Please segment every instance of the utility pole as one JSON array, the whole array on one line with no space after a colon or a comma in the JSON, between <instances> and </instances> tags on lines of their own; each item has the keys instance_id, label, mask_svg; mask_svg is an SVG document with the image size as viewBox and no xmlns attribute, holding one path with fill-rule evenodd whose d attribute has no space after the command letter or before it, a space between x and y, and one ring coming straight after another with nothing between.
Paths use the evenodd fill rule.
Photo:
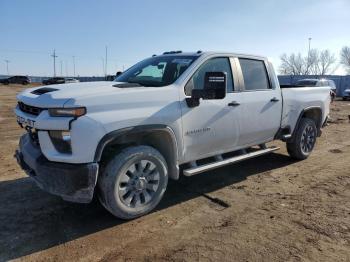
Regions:
<instances>
[{"instance_id":1,"label":"utility pole","mask_svg":"<svg viewBox=\"0 0 350 262\"><path fill-rule=\"evenodd\" d=\"M68 76L68 70L67 66L67 62L65 59L65 72L67 78Z\"/></svg>"},{"instance_id":2,"label":"utility pole","mask_svg":"<svg viewBox=\"0 0 350 262\"><path fill-rule=\"evenodd\" d=\"M311 46L311 42L312 38L310 36L308 39L308 61L310 57Z\"/></svg>"},{"instance_id":3,"label":"utility pole","mask_svg":"<svg viewBox=\"0 0 350 262\"><path fill-rule=\"evenodd\" d=\"M105 63L105 62L104 58L101 58L102 62L103 75L104 74L106 77Z\"/></svg>"},{"instance_id":4,"label":"utility pole","mask_svg":"<svg viewBox=\"0 0 350 262\"><path fill-rule=\"evenodd\" d=\"M63 69L62 71L63 67L62 60L60 62L60 72L61 74L59 75L63 76Z\"/></svg>"},{"instance_id":5,"label":"utility pole","mask_svg":"<svg viewBox=\"0 0 350 262\"><path fill-rule=\"evenodd\" d=\"M71 57L73 58L73 76L75 77L76 72L75 71L75 56Z\"/></svg>"},{"instance_id":6,"label":"utility pole","mask_svg":"<svg viewBox=\"0 0 350 262\"><path fill-rule=\"evenodd\" d=\"M307 71L309 71L310 61L310 56L311 46L311 42L312 38L310 36L308 39L308 52L307 67ZM308 72L307 73L308 75Z\"/></svg>"},{"instance_id":7,"label":"utility pole","mask_svg":"<svg viewBox=\"0 0 350 262\"><path fill-rule=\"evenodd\" d=\"M53 58L54 72L54 78L56 75L56 62L55 64L56 60L57 56L58 57L55 52L55 48L53 51L53 54L51 55Z\"/></svg>"},{"instance_id":8,"label":"utility pole","mask_svg":"<svg viewBox=\"0 0 350 262\"><path fill-rule=\"evenodd\" d=\"M107 67L107 45L105 48L105 76L107 76L107 70L108 72Z\"/></svg>"},{"instance_id":9,"label":"utility pole","mask_svg":"<svg viewBox=\"0 0 350 262\"><path fill-rule=\"evenodd\" d=\"M8 65L10 61L11 60L4 60L6 64L7 72L8 77L9 75L9 69Z\"/></svg>"}]
</instances>

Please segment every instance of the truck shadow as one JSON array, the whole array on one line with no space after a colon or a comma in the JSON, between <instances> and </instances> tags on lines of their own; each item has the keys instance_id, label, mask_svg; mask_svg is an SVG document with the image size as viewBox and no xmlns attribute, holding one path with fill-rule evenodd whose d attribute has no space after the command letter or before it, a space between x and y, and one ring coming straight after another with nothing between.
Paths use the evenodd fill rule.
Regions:
<instances>
[{"instance_id":1,"label":"truck shadow","mask_svg":"<svg viewBox=\"0 0 350 262\"><path fill-rule=\"evenodd\" d=\"M28 178L23 178L15 180L0 182L0 192L1 196L0 207L0 262L21 257L59 245L112 227L121 226L128 222L117 219L109 213L95 200L89 204L77 204L66 202L57 197L48 194L42 191ZM178 181L170 181L167 192L156 211L158 211L201 196L224 187L229 186L244 180L250 176L258 175L264 172L283 167L295 162L285 155L273 153L265 156L243 162L191 177L183 177Z\"/></svg>"}]
</instances>

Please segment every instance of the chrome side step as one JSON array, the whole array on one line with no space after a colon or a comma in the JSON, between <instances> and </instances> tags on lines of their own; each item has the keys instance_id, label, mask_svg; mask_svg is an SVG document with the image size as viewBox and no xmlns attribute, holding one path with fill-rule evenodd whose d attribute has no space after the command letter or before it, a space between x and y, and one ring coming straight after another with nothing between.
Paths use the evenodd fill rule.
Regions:
<instances>
[{"instance_id":1,"label":"chrome side step","mask_svg":"<svg viewBox=\"0 0 350 262\"><path fill-rule=\"evenodd\" d=\"M227 165L238 162L255 157L270 153L279 149L280 149L280 147L276 147L275 146L268 148L259 150L241 155L229 158L211 163L202 165L200 166L192 167L183 171L184 176L190 176L198 174L207 171Z\"/></svg>"}]
</instances>

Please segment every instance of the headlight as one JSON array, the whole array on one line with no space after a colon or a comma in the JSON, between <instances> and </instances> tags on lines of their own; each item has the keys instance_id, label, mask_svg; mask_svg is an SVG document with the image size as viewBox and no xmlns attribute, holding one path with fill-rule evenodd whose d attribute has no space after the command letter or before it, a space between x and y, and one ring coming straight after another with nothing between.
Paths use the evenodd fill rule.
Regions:
<instances>
[{"instance_id":1,"label":"headlight","mask_svg":"<svg viewBox=\"0 0 350 262\"><path fill-rule=\"evenodd\" d=\"M54 146L57 151L61 153L72 153L71 146L71 139L70 132L68 131L58 131L54 130L56 131L49 131L49 135Z\"/></svg>"},{"instance_id":2,"label":"headlight","mask_svg":"<svg viewBox=\"0 0 350 262\"><path fill-rule=\"evenodd\" d=\"M49 108L48 111L50 116L55 117L79 117L86 114L86 108L84 107L78 107L76 108Z\"/></svg>"}]
</instances>

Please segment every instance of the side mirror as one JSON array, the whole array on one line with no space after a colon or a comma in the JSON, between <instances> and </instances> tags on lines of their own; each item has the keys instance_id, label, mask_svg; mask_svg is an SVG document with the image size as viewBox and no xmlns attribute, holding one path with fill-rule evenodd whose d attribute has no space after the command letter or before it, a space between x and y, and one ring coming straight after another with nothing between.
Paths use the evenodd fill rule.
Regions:
<instances>
[{"instance_id":1,"label":"side mirror","mask_svg":"<svg viewBox=\"0 0 350 262\"><path fill-rule=\"evenodd\" d=\"M187 103L189 107L194 107L199 105L199 101L201 97L204 100L222 99L226 96L227 76L225 72L206 72L205 75L204 81L204 85L203 89L192 89L192 93L191 98L186 99Z\"/></svg>"},{"instance_id":2,"label":"side mirror","mask_svg":"<svg viewBox=\"0 0 350 262\"><path fill-rule=\"evenodd\" d=\"M218 99L222 99L225 97L226 93L226 88L227 82L226 73L224 72L206 72L205 74L204 85L203 89L193 89L192 92L192 98L201 98L205 100Z\"/></svg>"},{"instance_id":3,"label":"side mirror","mask_svg":"<svg viewBox=\"0 0 350 262\"><path fill-rule=\"evenodd\" d=\"M123 73L120 71L119 70L116 74L116 78L117 77Z\"/></svg>"}]
</instances>

